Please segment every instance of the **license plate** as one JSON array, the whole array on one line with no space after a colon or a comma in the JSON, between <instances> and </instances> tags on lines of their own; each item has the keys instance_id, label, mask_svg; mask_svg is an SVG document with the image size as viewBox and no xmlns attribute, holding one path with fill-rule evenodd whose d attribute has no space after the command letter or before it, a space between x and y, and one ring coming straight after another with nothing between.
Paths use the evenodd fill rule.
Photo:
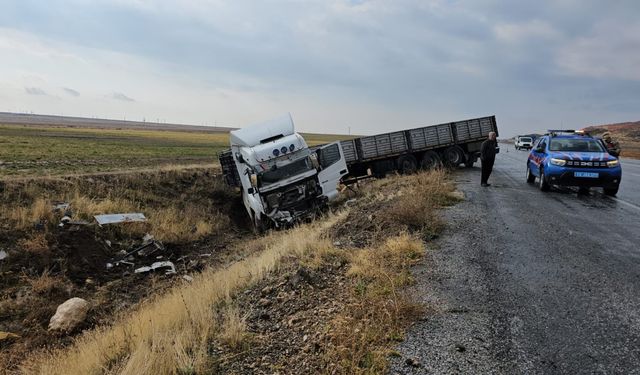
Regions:
<instances>
[{"instance_id":1,"label":"license plate","mask_svg":"<svg viewBox=\"0 0 640 375\"><path fill-rule=\"evenodd\" d=\"M587 172L574 172L574 176L576 177L591 178L597 178L599 177L599 173Z\"/></svg>"}]
</instances>

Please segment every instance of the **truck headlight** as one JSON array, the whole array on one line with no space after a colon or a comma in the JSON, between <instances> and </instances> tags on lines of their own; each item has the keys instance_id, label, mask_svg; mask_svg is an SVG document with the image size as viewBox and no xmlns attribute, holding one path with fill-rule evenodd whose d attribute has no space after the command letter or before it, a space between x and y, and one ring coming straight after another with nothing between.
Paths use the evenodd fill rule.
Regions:
<instances>
[{"instance_id":1,"label":"truck headlight","mask_svg":"<svg viewBox=\"0 0 640 375\"><path fill-rule=\"evenodd\" d=\"M550 162L552 165L560 166L564 166L566 164L566 160L554 158L552 158L551 157Z\"/></svg>"},{"instance_id":2,"label":"truck headlight","mask_svg":"<svg viewBox=\"0 0 640 375\"><path fill-rule=\"evenodd\" d=\"M619 165L619 161L617 160L611 160L613 161L608 161L607 164L608 167L611 168L615 167Z\"/></svg>"}]
</instances>

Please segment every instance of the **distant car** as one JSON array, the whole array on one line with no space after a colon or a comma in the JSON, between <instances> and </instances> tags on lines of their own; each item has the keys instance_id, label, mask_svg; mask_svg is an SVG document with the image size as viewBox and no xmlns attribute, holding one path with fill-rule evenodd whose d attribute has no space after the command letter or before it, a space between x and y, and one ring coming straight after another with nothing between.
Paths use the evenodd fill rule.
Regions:
<instances>
[{"instance_id":1,"label":"distant car","mask_svg":"<svg viewBox=\"0 0 640 375\"><path fill-rule=\"evenodd\" d=\"M526 168L526 181L533 184L538 177L538 185L541 190L546 191L550 189L551 185L568 186L575 186L585 190L591 187L602 187L606 195L615 196L618 192L622 174L621 166L617 158L609 154L600 140L593 138L587 134L568 130L552 130L537 140L528 157Z\"/></svg>"},{"instance_id":2,"label":"distant car","mask_svg":"<svg viewBox=\"0 0 640 375\"><path fill-rule=\"evenodd\" d=\"M517 136L515 142L515 148L516 150L525 149L531 149L532 147L533 141L532 137L522 136Z\"/></svg>"}]
</instances>

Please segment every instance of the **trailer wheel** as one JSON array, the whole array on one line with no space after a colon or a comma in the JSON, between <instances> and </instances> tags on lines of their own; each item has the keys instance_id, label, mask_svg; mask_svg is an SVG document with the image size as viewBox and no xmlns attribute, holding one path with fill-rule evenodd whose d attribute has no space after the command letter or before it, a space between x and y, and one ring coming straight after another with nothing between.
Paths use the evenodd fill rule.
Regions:
<instances>
[{"instance_id":1,"label":"trailer wheel","mask_svg":"<svg viewBox=\"0 0 640 375\"><path fill-rule=\"evenodd\" d=\"M463 163L465 159L464 151L457 146L451 146L444 151L444 160L447 165L451 167L456 167Z\"/></svg>"},{"instance_id":2,"label":"trailer wheel","mask_svg":"<svg viewBox=\"0 0 640 375\"><path fill-rule=\"evenodd\" d=\"M412 174L416 172L417 168L417 162L414 156L410 155L406 155L399 158L398 159L398 170L403 174Z\"/></svg>"},{"instance_id":3,"label":"trailer wheel","mask_svg":"<svg viewBox=\"0 0 640 375\"><path fill-rule=\"evenodd\" d=\"M421 168L426 170L435 168L435 167L439 166L441 162L440 157L435 151L426 151L423 156L421 162Z\"/></svg>"}]
</instances>

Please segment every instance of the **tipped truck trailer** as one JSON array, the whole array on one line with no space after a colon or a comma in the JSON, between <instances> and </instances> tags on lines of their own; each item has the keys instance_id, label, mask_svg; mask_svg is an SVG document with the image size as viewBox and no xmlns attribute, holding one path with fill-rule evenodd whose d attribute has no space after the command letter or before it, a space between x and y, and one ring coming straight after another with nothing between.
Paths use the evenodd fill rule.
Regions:
<instances>
[{"instance_id":1,"label":"tipped truck trailer","mask_svg":"<svg viewBox=\"0 0 640 375\"><path fill-rule=\"evenodd\" d=\"M295 132L292 117L288 114L276 119L229 132L231 149L219 153L219 158L227 184L240 188L243 202L255 228L259 231L272 227L282 227L301 219L311 217L327 205L328 201L338 196L338 186L342 177L347 174L347 168L342 150L339 142L324 145L313 150L309 148L302 136Z\"/></svg>"},{"instance_id":2,"label":"tipped truck trailer","mask_svg":"<svg viewBox=\"0 0 640 375\"><path fill-rule=\"evenodd\" d=\"M453 167L463 164L470 168L478 159L482 142L487 139L489 132L498 132L495 116L484 117L405 130L357 138L340 142L349 171L348 179L367 175L382 176L391 171L398 171L402 173L411 173L419 168L428 169L442 164Z\"/></svg>"}]
</instances>

